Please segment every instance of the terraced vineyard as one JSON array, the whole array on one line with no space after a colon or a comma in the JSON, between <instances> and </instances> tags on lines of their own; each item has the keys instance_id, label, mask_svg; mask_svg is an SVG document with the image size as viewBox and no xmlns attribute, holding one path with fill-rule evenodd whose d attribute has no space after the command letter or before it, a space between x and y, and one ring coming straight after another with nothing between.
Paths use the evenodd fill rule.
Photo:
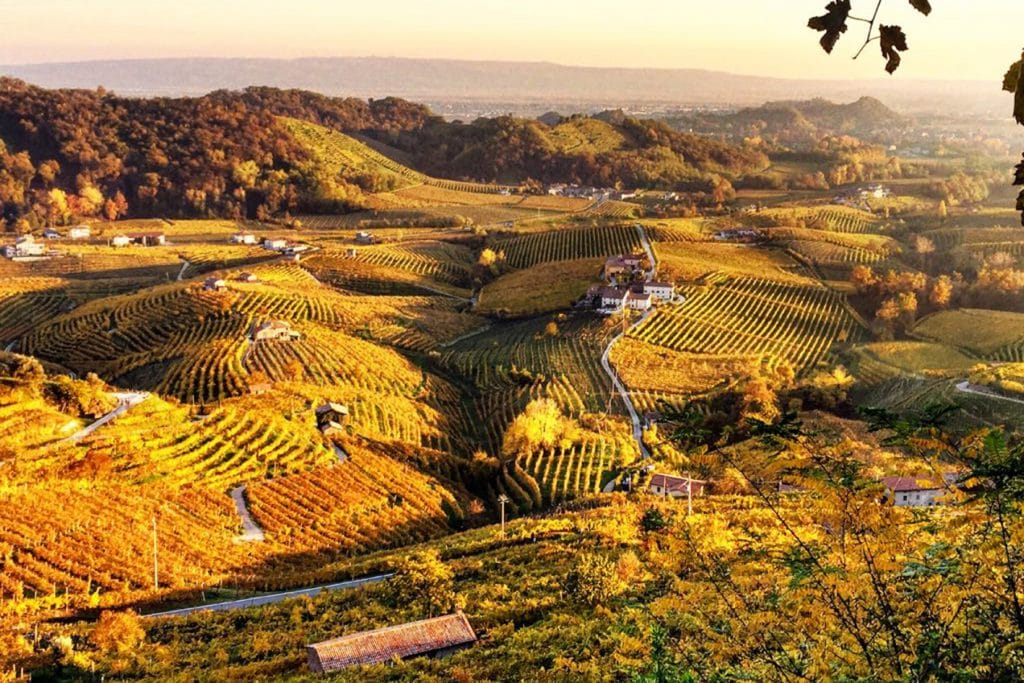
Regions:
<instances>
[{"instance_id":1,"label":"terraced vineyard","mask_svg":"<svg viewBox=\"0 0 1024 683\"><path fill-rule=\"evenodd\" d=\"M200 484L207 488L224 491L236 484L273 475L299 472L336 461L335 454L316 429L311 411L298 409L294 404L287 405L280 412L245 401L235 400L215 409L197 421L191 421L189 409L151 398L118 418L117 429L96 431L82 445L95 455L109 455L116 464L117 475L135 483L157 480L178 485Z\"/></svg>"},{"instance_id":2,"label":"terraced vineyard","mask_svg":"<svg viewBox=\"0 0 1024 683\"><path fill-rule=\"evenodd\" d=\"M641 325L630 331L629 335L641 341L680 351L707 354L755 357L788 361L798 370L812 367L825 357L835 342L850 340L859 333L856 323L843 307L838 295L821 286L791 284L755 278L739 278L716 286L691 288L685 292L686 302L678 306L660 308Z\"/></svg>"},{"instance_id":3,"label":"terraced vineyard","mask_svg":"<svg viewBox=\"0 0 1024 683\"><path fill-rule=\"evenodd\" d=\"M382 548L402 546L440 536L451 531L450 524L461 517L460 505L453 495L431 478L403 464L353 444L347 447L351 456L349 460L309 472L253 483L246 489L249 507L255 521L267 533L270 540L304 552L351 554Z\"/></svg>"},{"instance_id":4,"label":"terraced vineyard","mask_svg":"<svg viewBox=\"0 0 1024 683\"><path fill-rule=\"evenodd\" d=\"M583 212L583 215L625 219L634 218L642 214L643 210L640 206L627 202L612 200L606 200Z\"/></svg>"},{"instance_id":5,"label":"terraced vineyard","mask_svg":"<svg viewBox=\"0 0 1024 683\"><path fill-rule=\"evenodd\" d=\"M526 268L546 262L607 256L624 253L631 253L641 249L639 237L635 228L631 226L605 226L594 228L581 228L565 229L542 233L528 234L496 242L496 246L505 251L508 265L515 268Z\"/></svg>"},{"instance_id":6,"label":"terraced vineyard","mask_svg":"<svg viewBox=\"0 0 1024 683\"><path fill-rule=\"evenodd\" d=\"M831 207L817 212L816 218L826 224L829 230L842 233L860 234L865 233L878 232L880 227L877 218L872 214L859 210L842 207Z\"/></svg>"},{"instance_id":7,"label":"terraced vineyard","mask_svg":"<svg viewBox=\"0 0 1024 683\"><path fill-rule=\"evenodd\" d=\"M518 464L538 485L543 496L543 504L550 505L588 494L599 493L623 465L633 461L637 456L636 448L630 442L620 443L613 439L588 440L570 447L539 451L520 458ZM506 484L505 488L515 492L514 485Z\"/></svg>"},{"instance_id":8,"label":"terraced vineyard","mask_svg":"<svg viewBox=\"0 0 1024 683\"><path fill-rule=\"evenodd\" d=\"M63 283L59 280L47 278L8 279L0 283L0 345L5 346L74 304L67 295Z\"/></svg>"},{"instance_id":9,"label":"terraced vineyard","mask_svg":"<svg viewBox=\"0 0 1024 683\"><path fill-rule=\"evenodd\" d=\"M86 606L92 596L101 606L129 592L149 589L153 583L151 522L156 518L160 547L160 581L165 588L177 588L209 586L245 561L243 549L232 541L238 523L227 496L202 489L176 490L155 484L142 487L114 484L98 484L86 487L72 482L54 481L42 486L13 489L0 498L0 546L5 549L5 560L0 569L0 590L8 599L13 596L59 606L70 603Z\"/></svg>"},{"instance_id":10,"label":"terraced vineyard","mask_svg":"<svg viewBox=\"0 0 1024 683\"><path fill-rule=\"evenodd\" d=\"M424 242L420 243L363 247L356 250L355 259L368 263L406 271L445 283L464 288L468 285L471 268L473 264L472 254L469 249L442 242Z\"/></svg>"},{"instance_id":11,"label":"terraced vineyard","mask_svg":"<svg viewBox=\"0 0 1024 683\"><path fill-rule=\"evenodd\" d=\"M849 266L878 263L885 258L882 254L864 249L844 246L822 241L794 240L788 242L788 246L799 256L817 265L834 266Z\"/></svg>"}]
</instances>

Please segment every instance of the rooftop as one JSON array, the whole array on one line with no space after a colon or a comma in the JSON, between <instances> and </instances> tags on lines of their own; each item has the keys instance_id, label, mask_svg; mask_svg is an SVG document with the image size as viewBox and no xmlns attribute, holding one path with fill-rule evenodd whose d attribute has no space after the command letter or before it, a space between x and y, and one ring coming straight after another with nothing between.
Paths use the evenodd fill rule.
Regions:
<instances>
[{"instance_id":1,"label":"rooftop","mask_svg":"<svg viewBox=\"0 0 1024 683\"><path fill-rule=\"evenodd\" d=\"M459 611L453 614L348 635L307 646L307 653L310 669L319 672L330 672L357 665L384 663L394 659L426 654L471 643L477 640L476 634L463 613Z\"/></svg>"}]
</instances>

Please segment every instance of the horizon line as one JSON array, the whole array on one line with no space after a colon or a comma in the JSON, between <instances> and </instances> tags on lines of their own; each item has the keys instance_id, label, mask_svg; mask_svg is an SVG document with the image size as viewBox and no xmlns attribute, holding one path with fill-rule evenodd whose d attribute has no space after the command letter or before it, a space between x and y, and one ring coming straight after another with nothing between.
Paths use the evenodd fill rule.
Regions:
<instances>
[{"instance_id":1,"label":"horizon line","mask_svg":"<svg viewBox=\"0 0 1024 683\"><path fill-rule=\"evenodd\" d=\"M379 60L421 62L445 62L469 64L508 64L549 66L562 68L598 71L691 72L702 72L775 81L818 83L893 83L901 80L905 83L989 83L998 79L917 77L905 79L879 76L867 78L848 77L824 78L769 76L750 73L741 73L705 67L623 66L598 66L582 64L569 64L547 60L520 60L474 59L443 57L420 57L373 55L315 55L291 57L193 55L195 56L116 57L50 61L10 62L0 64L0 69L125 62L162 62L207 60L212 61L246 61L293 62L327 60Z\"/></svg>"}]
</instances>

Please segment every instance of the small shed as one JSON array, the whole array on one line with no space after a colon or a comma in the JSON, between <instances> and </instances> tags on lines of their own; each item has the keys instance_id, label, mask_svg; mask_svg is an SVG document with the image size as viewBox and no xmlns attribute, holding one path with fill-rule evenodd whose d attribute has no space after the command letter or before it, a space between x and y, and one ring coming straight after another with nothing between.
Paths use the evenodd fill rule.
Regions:
<instances>
[{"instance_id":1,"label":"small shed","mask_svg":"<svg viewBox=\"0 0 1024 683\"><path fill-rule=\"evenodd\" d=\"M203 284L205 290L212 291L222 291L226 289L226 282L222 279L214 277L208 277Z\"/></svg>"},{"instance_id":2,"label":"small shed","mask_svg":"<svg viewBox=\"0 0 1024 683\"><path fill-rule=\"evenodd\" d=\"M307 646L307 659L310 669L316 673L326 673L338 671L353 666L389 663L394 660L418 656L440 657L471 645L477 640L477 635L463 612L459 610L452 614L373 630L355 633Z\"/></svg>"},{"instance_id":3,"label":"small shed","mask_svg":"<svg viewBox=\"0 0 1024 683\"><path fill-rule=\"evenodd\" d=\"M704 495L707 485L707 481L665 474L654 474L651 479L649 487L651 493L660 496L672 498L684 498L688 495L695 497Z\"/></svg>"},{"instance_id":4,"label":"small shed","mask_svg":"<svg viewBox=\"0 0 1024 683\"><path fill-rule=\"evenodd\" d=\"M337 423L339 427L343 427L348 421L349 417L349 410L346 405L334 402L328 402L316 408L315 413L318 425L323 429L328 423Z\"/></svg>"},{"instance_id":5,"label":"small shed","mask_svg":"<svg viewBox=\"0 0 1024 683\"><path fill-rule=\"evenodd\" d=\"M237 278L238 282L254 283L259 281L256 275L250 272L243 272Z\"/></svg>"},{"instance_id":6,"label":"small shed","mask_svg":"<svg viewBox=\"0 0 1024 683\"><path fill-rule=\"evenodd\" d=\"M288 321L272 320L255 325L252 330L251 337L253 341L294 340L301 338L301 334L292 328Z\"/></svg>"}]
</instances>

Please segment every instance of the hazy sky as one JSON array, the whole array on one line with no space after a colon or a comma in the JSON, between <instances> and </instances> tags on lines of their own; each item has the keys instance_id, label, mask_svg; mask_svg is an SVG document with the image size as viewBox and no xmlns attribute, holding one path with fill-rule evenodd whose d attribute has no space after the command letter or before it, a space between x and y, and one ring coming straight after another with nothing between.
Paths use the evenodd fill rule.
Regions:
<instances>
[{"instance_id":1,"label":"hazy sky","mask_svg":"<svg viewBox=\"0 0 1024 683\"><path fill-rule=\"evenodd\" d=\"M385 0L0 0L0 63L178 56L387 56L546 61L577 65L722 69L733 72L794 77L879 77L883 61L875 44L856 63L850 59L864 38L864 26L855 23L829 59L816 43L817 35L805 27L808 16L820 13L827 0ZM918 15L905 0L885 0L881 14L887 23L901 23L907 31L911 49L899 74L903 77L994 79L1000 76L1023 48L1024 3L1019 0L931 0L935 10L929 19ZM854 14L867 15L874 8L874 0L853 0Z\"/></svg>"}]
</instances>

